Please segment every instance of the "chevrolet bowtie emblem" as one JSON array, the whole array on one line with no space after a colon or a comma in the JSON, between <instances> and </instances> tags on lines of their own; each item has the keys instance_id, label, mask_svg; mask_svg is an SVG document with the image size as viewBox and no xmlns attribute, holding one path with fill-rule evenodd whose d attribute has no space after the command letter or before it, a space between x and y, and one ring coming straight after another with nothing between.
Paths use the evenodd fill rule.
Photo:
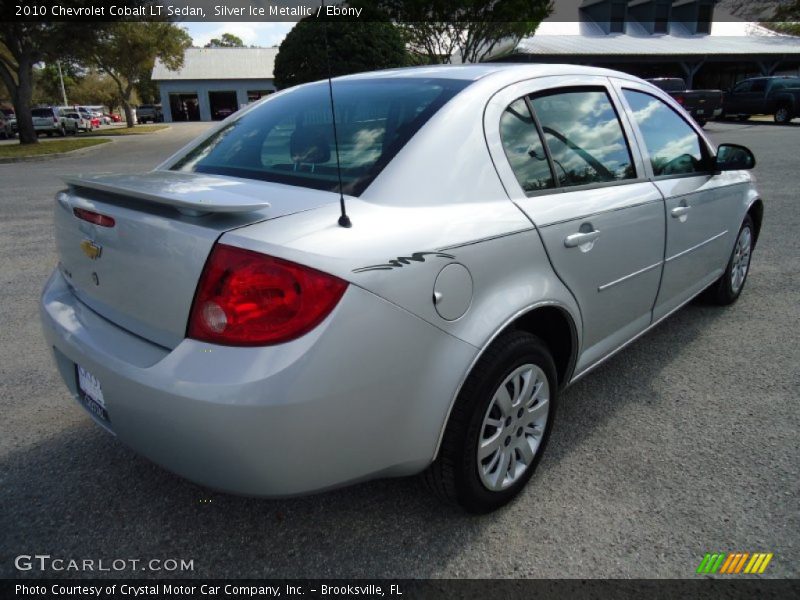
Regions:
<instances>
[{"instance_id":1,"label":"chevrolet bowtie emblem","mask_svg":"<svg viewBox=\"0 0 800 600\"><path fill-rule=\"evenodd\" d=\"M93 260L98 259L101 255L103 247L90 240L86 239L81 242L80 246L84 254Z\"/></svg>"}]
</instances>

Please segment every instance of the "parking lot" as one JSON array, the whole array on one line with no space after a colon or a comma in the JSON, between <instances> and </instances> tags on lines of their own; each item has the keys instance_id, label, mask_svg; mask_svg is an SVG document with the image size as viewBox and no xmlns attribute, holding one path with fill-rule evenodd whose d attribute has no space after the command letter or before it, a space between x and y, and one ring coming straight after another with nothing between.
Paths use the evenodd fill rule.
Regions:
<instances>
[{"instance_id":1,"label":"parking lot","mask_svg":"<svg viewBox=\"0 0 800 600\"><path fill-rule=\"evenodd\" d=\"M52 228L53 197L65 175L86 172L148 170L209 125L202 123L173 125L169 131L120 139L75 156L0 166L0 274L3 291L0 324L0 577L18 577L13 558L21 554L46 554L67 559L193 559L194 571L181 573L121 571L118 576L277 577L670 577L692 577L705 552L774 552L766 577L800 577L800 353L797 334L800 330L800 127L760 123L714 123L706 129L716 141L747 144L759 159L756 173L766 206L764 224L746 288L739 302L726 310L694 302L565 392L550 446L532 482L517 501L495 514L475 518L439 504L415 478L379 481L302 499L266 500L228 496L196 486L140 458L92 423L59 380L40 331L37 304L40 291L56 262ZM74 571L47 575L82 576Z\"/></svg>"}]
</instances>

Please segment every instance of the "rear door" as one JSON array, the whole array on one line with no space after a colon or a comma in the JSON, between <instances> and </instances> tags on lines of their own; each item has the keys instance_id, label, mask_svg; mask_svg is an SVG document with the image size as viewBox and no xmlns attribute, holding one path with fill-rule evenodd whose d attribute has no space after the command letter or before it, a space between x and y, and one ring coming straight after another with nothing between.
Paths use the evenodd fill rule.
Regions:
<instances>
[{"instance_id":1,"label":"rear door","mask_svg":"<svg viewBox=\"0 0 800 600\"><path fill-rule=\"evenodd\" d=\"M646 159L649 175L665 199L666 241L663 275L654 311L654 320L664 316L691 298L719 277L723 270L738 228L737 222L743 189L730 175L713 173L713 152L695 125L676 110L665 97L651 87L626 80L615 80L621 96L627 104L636 126L636 135Z\"/></svg>"},{"instance_id":2,"label":"rear door","mask_svg":"<svg viewBox=\"0 0 800 600\"><path fill-rule=\"evenodd\" d=\"M486 130L494 160L509 195L537 226L555 270L572 292L580 306L583 323L583 346L575 371L581 372L645 329L651 323L651 310L658 290L664 247L664 214L661 194L645 177L640 156L632 143L628 122L617 111L615 96L606 77L551 77L513 86L496 95L487 107Z\"/></svg>"}]
</instances>

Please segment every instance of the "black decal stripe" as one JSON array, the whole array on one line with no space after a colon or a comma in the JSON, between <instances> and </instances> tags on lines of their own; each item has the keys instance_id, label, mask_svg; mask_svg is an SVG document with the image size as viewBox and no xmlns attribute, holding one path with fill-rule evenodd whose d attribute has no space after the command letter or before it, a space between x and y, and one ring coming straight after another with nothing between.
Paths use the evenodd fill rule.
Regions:
<instances>
[{"instance_id":1,"label":"black decal stripe","mask_svg":"<svg viewBox=\"0 0 800 600\"><path fill-rule=\"evenodd\" d=\"M441 252L416 252L409 256L401 256L390 260L384 264L373 265L355 269L352 272L357 273L379 270L391 270L397 268L401 268L405 265L409 265L413 262L425 262L425 256L433 256L441 258L454 259L454 255Z\"/></svg>"}]
</instances>

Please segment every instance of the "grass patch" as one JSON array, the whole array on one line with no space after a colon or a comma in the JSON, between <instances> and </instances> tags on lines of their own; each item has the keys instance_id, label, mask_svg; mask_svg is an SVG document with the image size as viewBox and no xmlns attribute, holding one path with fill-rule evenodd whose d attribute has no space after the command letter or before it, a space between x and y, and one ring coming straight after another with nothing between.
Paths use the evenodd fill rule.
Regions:
<instances>
[{"instance_id":1,"label":"grass patch","mask_svg":"<svg viewBox=\"0 0 800 600\"><path fill-rule=\"evenodd\" d=\"M108 128L104 128L90 132L78 134L84 137L117 136L134 135L138 135L151 133L168 128L169 125L155 124L153 125L137 125L132 128L122 127Z\"/></svg>"},{"instance_id":2,"label":"grass patch","mask_svg":"<svg viewBox=\"0 0 800 600\"><path fill-rule=\"evenodd\" d=\"M70 139L61 139L49 141L41 141L36 144L20 145L22 144L8 144L0 145L0 158L20 158L60 153L90 147L109 142L111 140L97 139L90 139L72 138Z\"/></svg>"}]
</instances>

